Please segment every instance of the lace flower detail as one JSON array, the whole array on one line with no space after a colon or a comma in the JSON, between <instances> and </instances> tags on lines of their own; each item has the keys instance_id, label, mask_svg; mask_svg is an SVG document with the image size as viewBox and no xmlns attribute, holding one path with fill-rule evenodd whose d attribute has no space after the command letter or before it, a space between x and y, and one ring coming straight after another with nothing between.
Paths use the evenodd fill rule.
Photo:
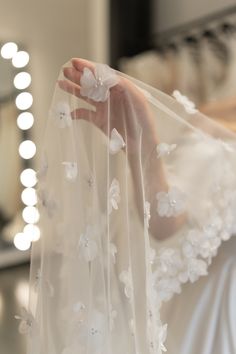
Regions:
<instances>
[{"instance_id":1,"label":"lace flower detail","mask_svg":"<svg viewBox=\"0 0 236 354\"><path fill-rule=\"evenodd\" d=\"M32 333L35 328L35 321L34 316L23 307L21 309L21 315L15 315L15 319L20 320L20 323L18 329L21 334L27 334L32 335Z\"/></svg>"},{"instance_id":2,"label":"lace flower detail","mask_svg":"<svg viewBox=\"0 0 236 354\"><path fill-rule=\"evenodd\" d=\"M81 345L86 348L88 343L89 343L89 349L90 349L92 353L101 353L105 343L106 339L106 334L107 322L106 318L104 314L96 310L94 310L91 314L88 323L83 325L80 327L80 331L78 335L78 338Z\"/></svg>"},{"instance_id":3,"label":"lace flower detail","mask_svg":"<svg viewBox=\"0 0 236 354\"><path fill-rule=\"evenodd\" d=\"M184 193L177 188L175 187L171 187L169 191L167 193L165 192L161 192L157 193L156 197L158 202L157 209L158 214L162 217L167 216L165 217L177 216L184 212L186 205L186 198Z\"/></svg>"},{"instance_id":4,"label":"lace flower detail","mask_svg":"<svg viewBox=\"0 0 236 354\"><path fill-rule=\"evenodd\" d=\"M81 234L79 242L79 250L82 255L82 256L86 262L90 262L94 260L97 256L98 249L96 241L93 240L93 230L91 226L87 226L86 231L84 234Z\"/></svg>"},{"instance_id":5,"label":"lace flower detail","mask_svg":"<svg viewBox=\"0 0 236 354\"><path fill-rule=\"evenodd\" d=\"M177 146L176 144L172 144L170 145L166 143L162 143L158 144L156 148L157 154L157 158L159 158L170 154L171 152L175 150Z\"/></svg>"},{"instance_id":6,"label":"lace flower detail","mask_svg":"<svg viewBox=\"0 0 236 354\"><path fill-rule=\"evenodd\" d=\"M81 89L80 91L81 95L89 98L95 101L100 102L105 102L109 98L110 92L110 88L114 86L118 83L118 77L115 72L115 71L111 69L108 65L102 64L96 64L95 68L94 73L88 68L84 68L84 70L80 81Z\"/></svg>"},{"instance_id":7,"label":"lace flower detail","mask_svg":"<svg viewBox=\"0 0 236 354\"><path fill-rule=\"evenodd\" d=\"M181 94L178 90L174 90L172 94L173 96L177 101L178 102L183 105L187 113L192 114L196 113L198 111L195 106L195 105L192 101L188 99L188 97Z\"/></svg>"},{"instance_id":8,"label":"lace flower detail","mask_svg":"<svg viewBox=\"0 0 236 354\"><path fill-rule=\"evenodd\" d=\"M113 179L113 180L110 187L109 192L108 209L108 211L109 215L112 211L112 209L118 210L118 204L120 201L120 189L119 182L115 179Z\"/></svg>"},{"instance_id":9,"label":"lace flower detail","mask_svg":"<svg viewBox=\"0 0 236 354\"><path fill-rule=\"evenodd\" d=\"M114 127L111 132L111 136L109 144L109 150L111 154L115 154L121 150L126 145L122 137Z\"/></svg>"},{"instance_id":10,"label":"lace flower detail","mask_svg":"<svg viewBox=\"0 0 236 354\"><path fill-rule=\"evenodd\" d=\"M60 128L64 128L69 127L72 125L72 121L70 107L68 103L66 102L60 101L62 102L58 102L58 104L51 110L51 114L56 123L59 127Z\"/></svg>"},{"instance_id":11,"label":"lace flower detail","mask_svg":"<svg viewBox=\"0 0 236 354\"><path fill-rule=\"evenodd\" d=\"M65 174L65 178L70 181L72 181L76 179L78 173L78 169L77 164L76 162L62 162L63 167L64 165Z\"/></svg>"},{"instance_id":12,"label":"lace flower detail","mask_svg":"<svg viewBox=\"0 0 236 354\"><path fill-rule=\"evenodd\" d=\"M165 324L158 328L160 329L158 329L159 335L159 350L160 352L164 351L162 352L167 352L167 350L165 346L164 345L165 342L167 337L167 324Z\"/></svg>"},{"instance_id":13,"label":"lace flower detail","mask_svg":"<svg viewBox=\"0 0 236 354\"><path fill-rule=\"evenodd\" d=\"M199 279L200 276L204 276L208 274L207 269L207 263L204 261L200 259L192 258L186 259L186 264L184 268L186 270L182 272L181 271L178 277L181 283L186 283L189 279L191 283L192 283Z\"/></svg>"},{"instance_id":14,"label":"lace flower detail","mask_svg":"<svg viewBox=\"0 0 236 354\"><path fill-rule=\"evenodd\" d=\"M124 284L124 292L127 298L131 301L133 296L133 288L132 279L131 268L129 267L130 268L126 271L121 272L119 276L120 281Z\"/></svg>"}]
</instances>

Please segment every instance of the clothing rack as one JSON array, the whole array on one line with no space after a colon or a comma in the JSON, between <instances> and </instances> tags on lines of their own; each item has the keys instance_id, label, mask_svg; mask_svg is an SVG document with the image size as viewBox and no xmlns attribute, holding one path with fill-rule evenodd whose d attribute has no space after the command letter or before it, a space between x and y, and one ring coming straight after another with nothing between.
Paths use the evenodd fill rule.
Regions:
<instances>
[{"instance_id":1,"label":"clothing rack","mask_svg":"<svg viewBox=\"0 0 236 354\"><path fill-rule=\"evenodd\" d=\"M215 30L218 31L219 30L225 33L235 31L236 27L232 21L231 17L236 15L236 5L230 7L203 17L169 29L168 30L156 33L151 36L151 40L152 46L160 48L164 46L173 44L175 41L175 39L184 39L190 42L194 42L195 40L199 39L199 33L200 36L209 37L214 36Z\"/></svg>"}]
</instances>

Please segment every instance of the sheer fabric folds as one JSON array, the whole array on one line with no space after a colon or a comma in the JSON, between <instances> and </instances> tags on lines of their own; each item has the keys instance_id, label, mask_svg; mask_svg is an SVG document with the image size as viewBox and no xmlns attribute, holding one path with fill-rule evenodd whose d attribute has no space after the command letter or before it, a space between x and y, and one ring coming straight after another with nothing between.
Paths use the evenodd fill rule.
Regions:
<instances>
[{"instance_id":1,"label":"sheer fabric folds","mask_svg":"<svg viewBox=\"0 0 236 354\"><path fill-rule=\"evenodd\" d=\"M28 354L160 354L166 351L165 340L168 333L168 323L162 323L160 312L162 304L181 292L182 285L207 275L209 267L221 244L229 239L236 231L236 136L199 113L193 103L176 90L172 98L155 89L112 69L105 65L74 59L63 67L58 80L49 114L42 150L41 166L38 175L38 197L40 204L41 239L33 244L31 266L29 308L19 316L21 332L28 333Z\"/></svg>"}]
</instances>

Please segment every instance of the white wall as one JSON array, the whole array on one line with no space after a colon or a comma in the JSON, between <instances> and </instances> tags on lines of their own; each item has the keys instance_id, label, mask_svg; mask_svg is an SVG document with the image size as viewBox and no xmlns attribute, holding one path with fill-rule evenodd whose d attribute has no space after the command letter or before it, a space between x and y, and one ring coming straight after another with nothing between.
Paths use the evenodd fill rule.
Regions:
<instances>
[{"instance_id":1,"label":"white wall","mask_svg":"<svg viewBox=\"0 0 236 354\"><path fill-rule=\"evenodd\" d=\"M163 31L168 29L196 19L209 14L231 6L236 5L236 0L158 0L156 1L154 0L154 21L153 28L155 34L158 31Z\"/></svg>"},{"instance_id":2,"label":"white wall","mask_svg":"<svg viewBox=\"0 0 236 354\"><path fill-rule=\"evenodd\" d=\"M0 42L11 40L22 43L31 54L31 65L30 67L33 78L31 90L34 96L34 101L33 110L35 115L36 121L35 127L33 133L37 142L41 139L54 86L60 67L72 57L82 57L97 61L107 62L108 56L107 4L109 0L40 0L0 0L0 24L1 28L0 37Z\"/></svg>"}]
</instances>

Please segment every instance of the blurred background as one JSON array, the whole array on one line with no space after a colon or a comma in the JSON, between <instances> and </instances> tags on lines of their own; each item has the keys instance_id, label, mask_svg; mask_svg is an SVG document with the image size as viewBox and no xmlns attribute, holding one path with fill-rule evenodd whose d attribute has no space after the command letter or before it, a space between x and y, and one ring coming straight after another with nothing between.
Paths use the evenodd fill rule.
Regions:
<instances>
[{"instance_id":1,"label":"blurred background","mask_svg":"<svg viewBox=\"0 0 236 354\"><path fill-rule=\"evenodd\" d=\"M51 0L45 1L23 0L19 1L7 0L0 0L0 157L1 161L0 216L0 354L22 354L26 352L25 337L19 334L17 330L18 323L13 316L19 314L21 306L27 306L29 267L31 242L36 242L40 238L39 217L35 188L37 183L36 174L40 153L39 148L42 138L55 83L61 66L72 57L82 57L90 60L107 63L113 67L150 84L170 94L176 89L186 95L198 105L199 109L229 128L236 131L235 105L236 83L236 6L233 0L100 0Z\"/></svg>"}]
</instances>

